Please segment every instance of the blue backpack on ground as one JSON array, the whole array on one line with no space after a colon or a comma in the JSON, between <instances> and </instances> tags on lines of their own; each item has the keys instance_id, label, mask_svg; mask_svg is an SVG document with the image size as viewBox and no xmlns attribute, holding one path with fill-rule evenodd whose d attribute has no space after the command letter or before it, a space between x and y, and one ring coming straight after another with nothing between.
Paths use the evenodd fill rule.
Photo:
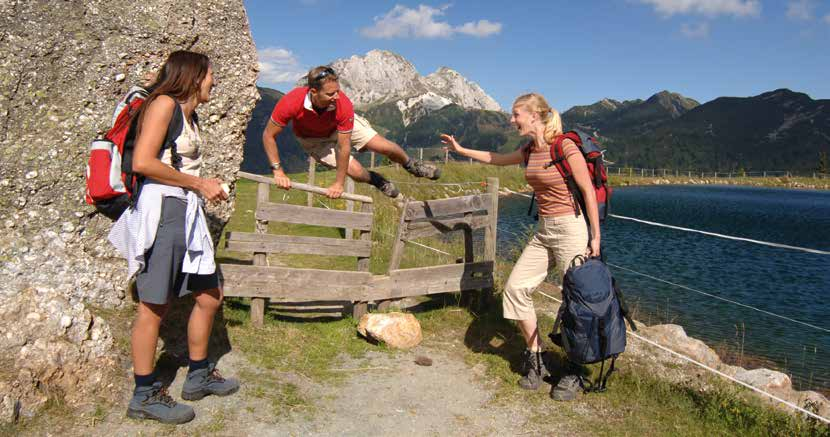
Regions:
<instances>
[{"instance_id":1,"label":"blue backpack on ground","mask_svg":"<svg viewBox=\"0 0 830 437\"><path fill-rule=\"evenodd\" d=\"M554 343L563 348L570 362L579 365L602 362L599 375L593 384L580 377L580 382L586 392L593 391L603 392L608 378L614 370L615 361L618 355L624 352L626 344L626 331L624 319L628 321L632 329L636 331L636 327L630 317L621 292L606 264L599 258L586 259L580 254L572 262L564 277L562 289L563 301L559 309L553 329L549 336ZM611 358L611 364L607 373L603 376L605 360ZM585 260L581 265L575 265L579 259Z\"/></svg>"}]
</instances>

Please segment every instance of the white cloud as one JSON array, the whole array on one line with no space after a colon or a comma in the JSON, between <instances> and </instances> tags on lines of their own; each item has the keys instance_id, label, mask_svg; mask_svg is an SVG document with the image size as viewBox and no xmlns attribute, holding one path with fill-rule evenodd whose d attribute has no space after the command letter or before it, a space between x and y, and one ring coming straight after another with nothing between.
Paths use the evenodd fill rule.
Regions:
<instances>
[{"instance_id":1,"label":"white cloud","mask_svg":"<svg viewBox=\"0 0 830 437\"><path fill-rule=\"evenodd\" d=\"M801 20L805 21L813 19L813 11L815 7L815 3L811 0L790 0L787 5L787 10L786 14L788 18L796 20Z\"/></svg>"},{"instance_id":2,"label":"white cloud","mask_svg":"<svg viewBox=\"0 0 830 437\"><path fill-rule=\"evenodd\" d=\"M409 37L430 39L435 38L449 38L455 34L460 33L476 37L486 37L500 32L503 24L481 19L477 22L469 22L459 26L454 26L444 21L438 21L437 18L443 16L450 5L435 8L425 5L420 5L414 9L401 5L396 5L387 13L374 19L374 25L360 29L361 34L370 38L409 38Z\"/></svg>"},{"instance_id":3,"label":"white cloud","mask_svg":"<svg viewBox=\"0 0 830 437\"><path fill-rule=\"evenodd\" d=\"M299 63L292 51L282 48L271 47L258 50L259 64L260 69L259 80L265 83L293 83L306 73L305 69Z\"/></svg>"},{"instance_id":4,"label":"white cloud","mask_svg":"<svg viewBox=\"0 0 830 437\"><path fill-rule=\"evenodd\" d=\"M485 37L494 34L500 33L502 27L502 23L491 22L488 20L479 20L477 23L469 22L461 26L456 28L456 32L478 37Z\"/></svg>"},{"instance_id":5,"label":"white cloud","mask_svg":"<svg viewBox=\"0 0 830 437\"><path fill-rule=\"evenodd\" d=\"M685 36L692 39L705 38L709 37L709 30L710 30L708 22L702 22L696 25L686 24L681 25L681 33Z\"/></svg>"},{"instance_id":6,"label":"white cloud","mask_svg":"<svg viewBox=\"0 0 830 437\"><path fill-rule=\"evenodd\" d=\"M722 15L730 15L738 17L755 16L760 16L761 6L759 0L639 0L640 3L652 5L657 12L665 16L670 16L678 14L698 14L712 17Z\"/></svg>"}]
</instances>

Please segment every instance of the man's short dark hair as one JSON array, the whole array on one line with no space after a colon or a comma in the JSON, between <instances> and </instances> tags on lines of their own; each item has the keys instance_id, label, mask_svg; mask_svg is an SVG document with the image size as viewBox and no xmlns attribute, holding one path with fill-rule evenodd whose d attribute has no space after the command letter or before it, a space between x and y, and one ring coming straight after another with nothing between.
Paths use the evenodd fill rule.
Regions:
<instances>
[{"instance_id":1,"label":"man's short dark hair","mask_svg":"<svg viewBox=\"0 0 830 437\"><path fill-rule=\"evenodd\" d=\"M332 68L327 66L318 66L310 70L307 77L308 86L318 90L322 88L323 84L329 81L338 81L338 76Z\"/></svg>"}]
</instances>

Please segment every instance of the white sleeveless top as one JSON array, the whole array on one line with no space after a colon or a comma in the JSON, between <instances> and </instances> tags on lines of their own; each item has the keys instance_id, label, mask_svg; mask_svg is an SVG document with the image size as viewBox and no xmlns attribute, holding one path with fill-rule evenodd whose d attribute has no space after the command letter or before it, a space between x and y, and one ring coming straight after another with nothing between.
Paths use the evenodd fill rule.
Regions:
<instances>
[{"instance_id":1,"label":"white sleeveless top","mask_svg":"<svg viewBox=\"0 0 830 437\"><path fill-rule=\"evenodd\" d=\"M182 120L183 125L181 134L177 137L176 142L177 153L181 156L182 164L180 171L193 176L200 177L200 170L202 165L202 161L200 149L202 145L202 141L198 126L187 122L187 120L183 115ZM165 148L160 159L165 165L171 166L171 149Z\"/></svg>"}]
</instances>

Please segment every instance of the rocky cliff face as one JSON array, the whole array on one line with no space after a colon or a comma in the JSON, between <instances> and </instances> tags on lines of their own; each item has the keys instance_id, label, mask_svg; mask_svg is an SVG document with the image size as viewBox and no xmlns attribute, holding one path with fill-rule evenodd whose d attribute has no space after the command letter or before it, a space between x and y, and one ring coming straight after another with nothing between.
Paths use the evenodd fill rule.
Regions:
<instances>
[{"instance_id":1,"label":"rocky cliff face","mask_svg":"<svg viewBox=\"0 0 830 437\"><path fill-rule=\"evenodd\" d=\"M90 0L66 2L36 1L0 1L0 228L0 363L0 423L19 414L30 414L46 401L46 392L67 392L70 403L79 402L100 390L118 361L107 322L88 308L115 308L124 305L126 262L115 254L106 239L111 223L84 203L84 176L89 143L96 134L106 129L115 103L130 86L158 68L171 50L190 49L210 55L218 84L211 102L199 109L206 146L204 173L232 181L241 161L245 127L256 100L257 59L242 0L206 0L196 3L180 0ZM233 205L227 203L210 209L213 229L218 230L227 218Z\"/></svg>"},{"instance_id":2,"label":"rocky cliff face","mask_svg":"<svg viewBox=\"0 0 830 437\"><path fill-rule=\"evenodd\" d=\"M385 50L372 50L364 56L355 56L345 59L338 59L331 63L332 68L340 74L340 80L343 90L359 110L365 110L374 106L394 101L400 112L403 124L407 125L433 111L453 103L464 108L500 111L499 104L477 84L467 79L454 70L444 67L425 77L420 75L412 64L400 55ZM306 79L301 79L298 84L304 84Z\"/></svg>"}]
</instances>

